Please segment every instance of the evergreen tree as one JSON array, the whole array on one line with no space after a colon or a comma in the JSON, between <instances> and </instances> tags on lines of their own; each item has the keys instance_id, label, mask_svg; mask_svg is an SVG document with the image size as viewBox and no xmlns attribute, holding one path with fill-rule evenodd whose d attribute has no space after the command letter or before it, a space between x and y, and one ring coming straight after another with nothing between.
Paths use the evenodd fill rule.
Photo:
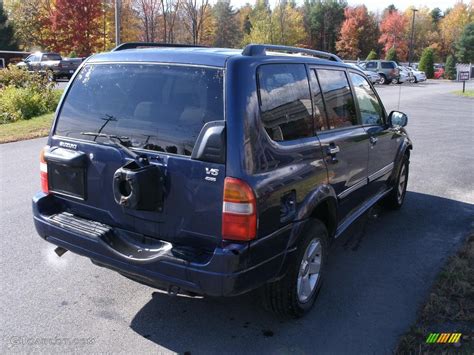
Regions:
<instances>
[{"instance_id":1,"label":"evergreen tree","mask_svg":"<svg viewBox=\"0 0 474 355\"><path fill-rule=\"evenodd\" d=\"M8 18L3 8L3 4L0 0L0 49L7 50L17 50L18 48L17 42L14 36L14 31L12 25L8 22Z\"/></svg>"},{"instance_id":2,"label":"evergreen tree","mask_svg":"<svg viewBox=\"0 0 474 355\"><path fill-rule=\"evenodd\" d=\"M427 78L429 78L429 79L434 77L434 53L433 49L428 47L424 50L419 63L419 68L420 70L425 72Z\"/></svg>"},{"instance_id":3,"label":"evergreen tree","mask_svg":"<svg viewBox=\"0 0 474 355\"><path fill-rule=\"evenodd\" d=\"M456 70L456 66L455 59L453 55L450 55L447 57L445 71L444 75L446 79L448 79L452 80L456 79L456 74L457 74Z\"/></svg>"},{"instance_id":4,"label":"evergreen tree","mask_svg":"<svg viewBox=\"0 0 474 355\"><path fill-rule=\"evenodd\" d=\"M239 25L237 21L236 14L231 5L230 4L230 0L218 0L213 9L216 25L216 37L214 43L215 47L229 47L231 48L237 46L240 41L240 36Z\"/></svg>"},{"instance_id":5,"label":"evergreen tree","mask_svg":"<svg viewBox=\"0 0 474 355\"><path fill-rule=\"evenodd\" d=\"M391 47L387 52L385 59L386 60L394 61L398 63L397 53L395 49L395 48Z\"/></svg>"},{"instance_id":6,"label":"evergreen tree","mask_svg":"<svg viewBox=\"0 0 474 355\"><path fill-rule=\"evenodd\" d=\"M366 59L366 61L373 60L374 60L378 58L378 56L375 50L372 49L368 55Z\"/></svg>"},{"instance_id":7,"label":"evergreen tree","mask_svg":"<svg viewBox=\"0 0 474 355\"><path fill-rule=\"evenodd\" d=\"M322 0L318 1L314 1L304 8L310 9L308 17L309 28L307 30L312 40L310 47L334 53L336 50L336 42L339 36L341 27L344 20L344 11L347 6L347 2L344 0Z\"/></svg>"},{"instance_id":8,"label":"evergreen tree","mask_svg":"<svg viewBox=\"0 0 474 355\"><path fill-rule=\"evenodd\" d=\"M474 62L474 21L466 25L463 31L459 40L456 45L457 52L457 56L460 62L465 63L470 63Z\"/></svg>"}]
</instances>

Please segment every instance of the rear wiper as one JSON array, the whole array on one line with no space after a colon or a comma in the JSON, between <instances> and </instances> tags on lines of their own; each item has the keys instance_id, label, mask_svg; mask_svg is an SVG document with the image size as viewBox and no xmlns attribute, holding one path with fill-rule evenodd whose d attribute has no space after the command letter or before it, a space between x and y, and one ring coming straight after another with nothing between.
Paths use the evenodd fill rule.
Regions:
<instances>
[{"instance_id":1,"label":"rear wiper","mask_svg":"<svg viewBox=\"0 0 474 355\"><path fill-rule=\"evenodd\" d=\"M130 157L139 163L141 163L143 158L138 154L129 149L124 143L124 140L128 140L129 138L124 136L118 137L120 136L115 135L93 132L81 132L81 135L99 137L103 137L108 139L110 143L120 148Z\"/></svg>"}]
</instances>

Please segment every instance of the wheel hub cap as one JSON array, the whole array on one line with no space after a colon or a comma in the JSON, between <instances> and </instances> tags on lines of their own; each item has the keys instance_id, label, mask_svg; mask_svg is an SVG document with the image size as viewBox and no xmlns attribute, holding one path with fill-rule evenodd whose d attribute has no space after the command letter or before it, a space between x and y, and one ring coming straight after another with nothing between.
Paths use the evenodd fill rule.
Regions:
<instances>
[{"instance_id":1,"label":"wheel hub cap","mask_svg":"<svg viewBox=\"0 0 474 355\"><path fill-rule=\"evenodd\" d=\"M313 239L307 247L300 265L297 283L297 294L300 302L306 302L313 294L320 276L320 270L322 259L322 248L319 240Z\"/></svg>"}]
</instances>

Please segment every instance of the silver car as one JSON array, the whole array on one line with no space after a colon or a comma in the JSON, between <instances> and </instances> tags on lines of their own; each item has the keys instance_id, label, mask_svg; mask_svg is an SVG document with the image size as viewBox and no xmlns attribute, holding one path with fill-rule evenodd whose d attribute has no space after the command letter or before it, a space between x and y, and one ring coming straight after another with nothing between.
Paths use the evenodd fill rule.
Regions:
<instances>
[{"instance_id":1,"label":"silver car","mask_svg":"<svg viewBox=\"0 0 474 355\"><path fill-rule=\"evenodd\" d=\"M380 78L379 74L375 73L376 72L366 70L363 66L353 63L346 63L358 69L362 70L367 77L371 82L373 84L377 84L380 82Z\"/></svg>"}]
</instances>

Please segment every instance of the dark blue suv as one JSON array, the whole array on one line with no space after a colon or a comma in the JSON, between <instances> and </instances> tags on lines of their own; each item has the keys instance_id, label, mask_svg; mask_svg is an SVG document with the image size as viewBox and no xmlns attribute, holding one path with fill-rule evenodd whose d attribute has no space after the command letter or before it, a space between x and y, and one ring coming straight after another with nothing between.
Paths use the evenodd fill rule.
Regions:
<instances>
[{"instance_id":1,"label":"dark blue suv","mask_svg":"<svg viewBox=\"0 0 474 355\"><path fill-rule=\"evenodd\" d=\"M380 99L362 71L344 64L337 56L323 52L275 45L248 45L244 50L133 43L120 46L111 52L95 55L84 62L73 78L60 103L47 145L40 156L42 191L33 198L34 223L40 236L57 246L58 256L69 250L136 281L177 294L234 296L259 288L267 307L282 315L301 316L312 307L325 273L328 244L379 200L393 208L401 207L406 191L411 143L405 131L407 116L395 111L387 115Z\"/></svg>"}]
</instances>

